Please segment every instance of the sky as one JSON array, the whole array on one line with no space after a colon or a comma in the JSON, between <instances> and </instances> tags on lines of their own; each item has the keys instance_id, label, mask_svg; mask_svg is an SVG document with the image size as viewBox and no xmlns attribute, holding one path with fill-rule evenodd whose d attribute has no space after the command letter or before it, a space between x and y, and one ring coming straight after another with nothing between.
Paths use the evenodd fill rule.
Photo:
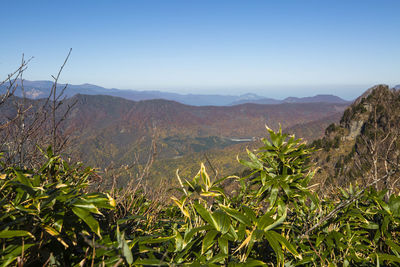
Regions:
<instances>
[{"instance_id":1,"label":"sky","mask_svg":"<svg viewBox=\"0 0 400 267\"><path fill-rule=\"evenodd\" d=\"M308 96L318 94L334 94L351 100L371 86L381 83L392 85L400 84L400 0L378 0L291 0L209 0L77 1L9 1L1 0L0 31L0 79L4 78L17 67L23 53L25 58L34 57L24 75L27 80L51 80L51 75L56 74L71 47L72 53L62 74L61 81L76 84L90 83L109 88L168 91L172 92L206 94L212 93L231 94L256 93L267 97Z\"/></svg>"}]
</instances>

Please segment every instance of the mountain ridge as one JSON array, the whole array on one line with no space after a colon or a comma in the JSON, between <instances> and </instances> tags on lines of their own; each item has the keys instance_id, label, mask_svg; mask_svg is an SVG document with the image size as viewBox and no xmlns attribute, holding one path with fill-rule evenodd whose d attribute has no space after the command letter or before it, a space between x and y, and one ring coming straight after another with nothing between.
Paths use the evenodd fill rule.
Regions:
<instances>
[{"instance_id":1,"label":"mountain ridge","mask_svg":"<svg viewBox=\"0 0 400 267\"><path fill-rule=\"evenodd\" d=\"M336 96L325 97L323 100L320 94L312 97L305 97L301 98L295 97L291 97L281 100L269 98L252 93L248 93L240 95L197 94L182 94L152 90L151 91L125 90L113 88L109 89L99 86L87 83L79 85L74 85L68 84L65 93L65 97L71 97L77 94L81 94L96 95L101 94L122 97L126 99L137 101L155 99L162 99L171 100L185 104L195 106L227 106L247 103L270 104L279 104L288 102L301 103L321 102L336 103L351 103ZM23 80L23 81L25 95L30 98L37 99L47 97L50 93L53 82L44 80L36 81ZM22 96L21 88L17 87L16 96ZM0 89L0 93L5 91L5 86L3 85ZM58 88L63 88L66 84L58 84Z\"/></svg>"},{"instance_id":2,"label":"mountain ridge","mask_svg":"<svg viewBox=\"0 0 400 267\"><path fill-rule=\"evenodd\" d=\"M279 100L271 98L267 98L251 100L245 103L266 104L272 104L293 103L318 103L316 102L325 103L342 103L340 104L349 103L349 104L352 102L343 99L337 96L330 94L319 94L314 96L308 97L288 97L282 100ZM242 104L245 102L241 101L236 101L232 103L230 104L232 105Z\"/></svg>"}]
</instances>

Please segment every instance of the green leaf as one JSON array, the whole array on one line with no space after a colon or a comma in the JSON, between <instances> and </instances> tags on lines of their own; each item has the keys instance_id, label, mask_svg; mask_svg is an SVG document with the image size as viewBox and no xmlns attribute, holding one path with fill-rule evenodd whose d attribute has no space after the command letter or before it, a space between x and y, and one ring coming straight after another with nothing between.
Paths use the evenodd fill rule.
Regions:
<instances>
[{"instance_id":1,"label":"green leaf","mask_svg":"<svg viewBox=\"0 0 400 267\"><path fill-rule=\"evenodd\" d=\"M221 253L219 253L219 254L210 259L207 263L221 263L223 261L227 258L228 258L228 255Z\"/></svg>"},{"instance_id":2,"label":"green leaf","mask_svg":"<svg viewBox=\"0 0 400 267\"><path fill-rule=\"evenodd\" d=\"M212 215L212 216L216 222L217 226L218 226L217 230L221 232L223 234L227 233L229 230L231 223L229 216L221 210L216 210Z\"/></svg>"},{"instance_id":3,"label":"green leaf","mask_svg":"<svg viewBox=\"0 0 400 267\"><path fill-rule=\"evenodd\" d=\"M208 191L208 189L211 185L211 183L210 178L205 169L205 167L203 163L202 162L201 167L200 174L204 184L206 187L206 191Z\"/></svg>"},{"instance_id":4,"label":"green leaf","mask_svg":"<svg viewBox=\"0 0 400 267\"><path fill-rule=\"evenodd\" d=\"M97 208L101 208L112 209L116 206L115 201L111 196L107 194L97 193L92 193L84 196L83 198L87 203L91 203L95 205Z\"/></svg>"},{"instance_id":5,"label":"green leaf","mask_svg":"<svg viewBox=\"0 0 400 267\"><path fill-rule=\"evenodd\" d=\"M249 267L258 266L266 266L266 263L262 261L254 259L252 259L248 258L243 264L243 266Z\"/></svg>"},{"instance_id":6,"label":"green leaf","mask_svg":"<svg viewBox=\"0 0 400 267\"><path fill-rule=\"evenodd\" d=\"M269 200L270 203L269 204L271 209L273 207L277 198L279 192L279 188L275 185L274 185L271 190Z\"/></svg>"},{"instance_id":7,"label":"green leaf","mask_svg":"<svg viewBox=\"0 0 400 267\"><path fill-rule=\"evenodd\" d=\"M30 232L22 230L4 230L0 232L0 238L8 238L21 237L28 236L32 238L35 238Z\"/></svg>"},{"instance_id":8,"label":"green leaf","mask_svg":"<svg viewBox=\"0 0 400 267\"><path fill-rule=\"evenodd\" d=\"M237 156L237 159L239 162L241 164L247 167L248 167L253 170L260 170L260 168L261 166L257 163L252 162L240 159Z\"/></svg>"},{"instance_id":9,"label":"green leaf","mask_svg":"<svg viewBox=\"0 0 400 267\"><path fill-rule=\"evenodd\" d=\"M249 219L253 222L256 222L257 221L257 217L253 210L250 208L244 205L243 204L242 208L244 211L246 216L250 218Z\"/></svg>"},{"instance_id":10,"label":"green leaf","mask_svg":"<svg viewBox=\"0 0 400 267\"><path fill-rule=\"evenodd\" d=\"M73 204L73 208L74 207L80 208L94 214L102 215L101 213L95 205L91 203L87 203L84 201L79 199Z\"/></svg>"},{"instance_id":11,"label":"green leaf","mask_svg":"<svg viewBox=\"0 0 400 267\"><path fill-rule=\"evenodd\" d=\"M12 249L11 251L4 255L5 254L2 254L1 263L1 267L9 266L17 257L21 256L23 250L26 251L31 247L37 244L24 244L24 246L17 246L11 245L6 248L6 252L7 251L10 249Z\"/></svg>"},{"instance_id":12,"label":"green leaf","mask_svg":"<svg viewBox=\"0 0 400 267\"><path fill-rule=\"evenodd\" d=\"M250 151L251 150L246 149L248 155L251 160L251 161L256 167L255 169L261 170L263 169L263 165L262 161L259 160L257 156Z\"/></svg>"},{"instance_id":13,"label":"green leaf","mask_svg":"<svg viewBox=\"0 0 400 267\"><path fill-rule=\"evenodd\" d=\"M287 214L287 208L286 208L283 215L276 221L273 223L269 225L268 225L261 229L262 230L267 231L273 229L283 223L286 218Z\"/></svg>"},{"instance_id":14,"label":"green leaf","mask_svg":"<svg viewBox=\"0 0 400 267\"><path fill-rule=\"evenodd\" d=\"M133 263L133 256L131 251L124 237L124 234L122 234L121 239L122 250L122 254L129 265Z\"/></svg>"},{"instance_id":15,"label":"green leaf","mask_svg":"<svg viewBox=\"0 0 400 267\"><path fill-rule=\"evenodd\" d=\"M88 225L92 231L98 235L101 239L101 236L99 224L87 210L79 207L72 207L72 211Z\"/></svg>"},{"instance_id":16,"label":"green leaf","mask_svg":"<svg viewBox=\"0 0 400 267\"><path fill-rule=\"evenodd\" d=\"M60 212L58 213L57 213L55 217L56 221L54 222L53 227L59 232L63 231L62 230L63 225L64 221L64 218L63 217L65 213L64 212Z\"/></svg>"},{"instance_id":17,"label":"green leaf","mask_svg":"<svg viewBox=\"0 0 400 267\"><path fill-rule=\"evenodd\" d=\"M239 240L243 240L245 238L246 232L246 226L243 224L239 224L239 226L237 232L237 239Z\"/></svg>"},{"instance_id":18,"label":"green leaf","mask_svg":"<svg viewBox=\"0 0 400 267\"><path fill-rule=\"evenodd\" d=\"M156 259L139 259L134 262L135 267L136 266L142 265L145 266L162 266L167 265L162 260Z\"/></svg>"},{"instance_id":19,"label":"green leaf","mask_svg":"<svg viewBox=\"0 0 400 267\"><path fill-rule=\"evenodd\" d=\"M375 230L379 229L379 225L375 223L370 223L366 224L363 224L363 227L367 229Z\"/></svg>"},{"instance_id":20,"label":"green leaf","mask_svg":"<svg viewBox=\"0 0 400 267\"><path fill-rule=\"evenodd\" d=\"M184 205L185 205L186 198L183 199L183 201L179 201L176 197L172 196L171 198L180 209L181 211L184 215L185 216L189 218L190 218L190 214L188 210Z\"/></svg>"},{"instance_id":21,"label":"green leaf","mask_svg":"<svg viewBox=\"0 0 400 267\"><path fill-rule=\"evenodd\" d=\"M23 184L29 187L32 187L32 185L30 181L25 175L25 174L22 173L18 171L15 171L16 177L17 175L17 180Z\"/></svg>"},{"instance_id":22,"label":"green leaf","mask_svg":"<svg viewBox=\"0 0 400 267\"><path fill-rule=\"evenodd\" d=\"M184 243L189 243L194 235L200 231L209 230L213 229L213 226L209 225L206 225L202 226L190 229L190 230L185 232L184 237Z\"/></svg>"},{"instance_id":23,"label":"green leaf","mask_svg":"<svg viewBox=\"0 0 400 267\"><path fill-rule=\"evenodd\" d=\"M296 257L299 257L301 260L301 255L300 255L292 244L285 238L281 235L273 231L269 231L268 233L276 240L292 254Z\"/></svg>"},{"instance_id":24,"label":"green leaf","mask_svg":"<svg viewBox=\"0 0 400 267\"><path fill-rule=\"evenodd\" d=\"M276 255L277 259L277 262L283 262L283 252L281 246L280 246L278 241L274 238L273 234L270 234L274 232L272 231L266 231L264 235L265 237L268 241L271 247L274 251Z\"/></svg>"},{"instance_id":25,"label":"green leaf","mask_svg":"<svg viewBox=\"0 0 400 267\"><path fill-rule=\"evenodd\" d=\"M385 241L386 243L393 252L397 254L398 257L400 257L400 245L396 244L394 241L390 240L387 240Z\"/></svg>"},{"instance_id":26,"label":"green leaf","mask_svg":"<svg viewBox=\"0 0 400 267\"><path fill-rule=\"evenodd\" d=\"M400 258L396 256L388 254L380 253L377 254L377 255L379 258L379 262L384 261L395 262L400 263Z\"/></svg>"},{"instance_id":27,"label":"green leaf","mask_svg":"<svg viewBox=\"0 0 400 267\"><path fill-rule=\"evenodd\" d=\"M227 240L224 236L218 238L218 242L221 253L222 253L227 255L228 253L229 248L228 245L228 238Z\"/></svg>"},{"instance_id":28,"label":"green leaf","mask_svg":"<svg viewBox=\"0 0 400 267\"><path fill-rule=\"evenodd\" d=\"M181 235L177 229L174 229L175 237L175 252L178 252L182 250L183 248L184 241Z\"/></svg>"},{"instance_id":29,"label":"green leaf","mask_svg":"<svg viewBox=\"0 0 400 267\"><path fill-rule=\"evenodd\" d=\"M230 224L230 228L227 234L226 235L231 239L229 240L235 241L239 239L240 239L233 226L231 225ZM242 229L240 228L242 225L245 229L245 226L242 224L240 224L239 227L239 229ZM239 231L238 232L239 234Z\"/></svg>"},{"instance_id":30,"label":"green leaf","mask_svg":"<svg viewBox=\"0 0 400 267\"><path fill-rule=\"evenodd\" d=\"M260 230L264 230L267 226L271 225L276 221L272 218L271 213L272 212L268 212L261 216L258 220L257 225Z\"/></svg>"},{"instance_id":31,"label":"green leaf","mask_svg":"<svg viewBox=\"0 0 400 267\"><path fill-rule=\"evenodd\" d=\"M200 215L204 221L205 221L216 228L217 230L218 226L218 225L210 212L200 204L196 203L194 203L194 206L196 210Z\"/></svg>"},{"instance_id":32,"label":"green leaf","mask_svg":"<svg viewBox=\"0 0 400 267\"><path fill-rule=\"evenodd\" d=\"M204 254L215 242L214 238L218 233L218 231L214 230L210 230L205 236L203 240L201 252L201 254Z\"/></svg>"},{"instance_id":33,"label":"green leaf","mask_svg":"<svg viewBox=\"0 0 400 267\"><path fill-rule=\"evenodd\" d=\"M389 200L389 205L391 212L394 216L400 216L400 196L398 196L392 195Z\"/></svg>"},{"instance_id":34,"label":"green leaf","mask_svg":"<svg viewBox=\"0 0 400 267\"><path fill-rule=\"evenodd\" d=\"M245 224L246 225L250 227L252 226L252 223L248 217L236 210L228 207L224 205L220 204L219 205L226 213L240 222Z\"/></svg>"},{"instance_id":35,"label":"green leaf","mask_svg":"<svg viewBox=\"0 0 400 267\"><path fill-rule=\"evenodd\" d=\"M265 171L261 171L260 173L260 177L262 185L266 185L265 184L267 180L267 175Z\"/></svg>"}]
</instances>

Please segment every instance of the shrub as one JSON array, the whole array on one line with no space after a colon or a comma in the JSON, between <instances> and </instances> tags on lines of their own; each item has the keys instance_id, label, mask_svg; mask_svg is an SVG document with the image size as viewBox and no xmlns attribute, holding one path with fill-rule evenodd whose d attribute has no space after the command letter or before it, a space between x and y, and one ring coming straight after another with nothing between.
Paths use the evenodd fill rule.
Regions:
<instances>
[{"instance_id":1,"label":"shrub","mask_svg":"<svg viewBox=\"0 0 400 267\"><path fill-rule=\"evenodd\" d=\"M84 242L85 238L102 238L99 222L95 217L102 216L101 209L112 209L114 205L113 199L106 194L100 193L86 193L89 178L93 173L93 169L88 168L84 169L80 166L70 166L67 162L62 160L49 149L46 156L48 161L38 170L26 170L13 167L5 167L1 173L0 186L1 190L0 221L1 263L7 265L13 262L18 258L31 264L44 264L48 262L68 265L72 261L81 261L83 252L90 246Z\"/></svg>"},{"instance_id":2,"label":"shrub","mask_svg":"<svg viewBox=\"0 0 400 267\"><path fill-rule=\"evenodd\" d=\"M400 196L393 195L386 199L386 191L376 191L371 184L360 188L350 186L346 189L339 188L335 199L321 198L312 191L309 183L316 171L307 162L313 150L294 137L267 129L270 137L262 140L264 145L257 151L248 151L248 160L238 160L249 169L246 177L229 176L213 181L202 164L197 175L191 179L178 178L179 183L178 194L171 198L174 204L166 207L155 217L146 217L152 202L140 196L140 191L130 198L138 197L136 203L142 207L124 211L125 217L114 220L115 201L106 193L89 193L87 189L93 169L69 164L48 150L46 163L39 170L26 170L4 166L0 176L0 193L2 198L0 209L0 240L2 244L0 259L2 266L14 264L71 266L98 265L106 266L131 265L201 265L256 266L275 263L279 266L369 266L400 264ZM226 192L223 185L228 178L237 182L236 192ZM148 222L149 218L159 220L155 223Z\"/></svg>"}]
</instances>

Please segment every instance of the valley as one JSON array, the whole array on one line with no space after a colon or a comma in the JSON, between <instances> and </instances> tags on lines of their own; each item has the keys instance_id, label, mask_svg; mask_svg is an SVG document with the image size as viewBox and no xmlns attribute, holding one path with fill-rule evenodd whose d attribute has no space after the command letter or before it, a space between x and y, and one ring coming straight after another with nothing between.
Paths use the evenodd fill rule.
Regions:
<instances>
[{"instance_id":1,"label":"valley","mask_svg":"<svg viewBox=\"0 0 400 267\"><path fill-rule=\"evenodd\" d=\"M266 132L265 125L274 129L281 127L285 131L293 133L306 140L311 141L322 136L327 125L340 120L340 114L347 108L348 103L330 103L320 102L298 103L264 104L249 103L232 106L190 106L173 101L160 99L135 101L113 96L77 94L65 100L57 113L64 114L68 109L68 115L63 122L63 132L69 136L69 143L65 152L70 157L102 170L111 166L135 165L138 170L146 163L153 140L156 146L153 166L148 175L149 183L157 183L162 180L175 181L175 173L178 168L186 175L193 175L201 161L211 165L222 175L227 175L231 172L241 170L241 166L237 164L236 156L244 151L247 146L253 146ZM33 105L32 112L44 100L26 99L26 105ZM3 106L2 114L12 116L13 105ZM16 101L23 101L18 97Z\"/></svg>"},{"instance_id":2,"label":"valley","mask_svg":"<svg viewBox=\"0 0 400 267\"><path fill-rule=\"evenodd\" d=\"M206 162L205 154L212 159L213 163L222 175L227 175L233 166L237 166L236 155L257 140L265 135L265 124L274 129L281 127L289 130L293 127L295 133L309 141L323 135L325 127L331 123L339 120L339 115L346 108L348 104L328 103L289 103L269 105L264 104L246 104L224 107L208 106L202 107L190 106L167 100L150 100L137 102L108 96L99 96L77 95L67 101L73 102L77 101L66 121L66 127L67 131L79 133L74 139L71 155L79 155L79 159L91 165L106 168L111 162L115 165L129 165L138 160L140 164L144 164L153 138L157 147L154 165L151 169L149 177L150 181L169 180L175 181L175 172L178 167L187 175L192 175L197 168L200 162ZM316 124L310 129L312 123Z\"/></svg>"}]
</instances>

